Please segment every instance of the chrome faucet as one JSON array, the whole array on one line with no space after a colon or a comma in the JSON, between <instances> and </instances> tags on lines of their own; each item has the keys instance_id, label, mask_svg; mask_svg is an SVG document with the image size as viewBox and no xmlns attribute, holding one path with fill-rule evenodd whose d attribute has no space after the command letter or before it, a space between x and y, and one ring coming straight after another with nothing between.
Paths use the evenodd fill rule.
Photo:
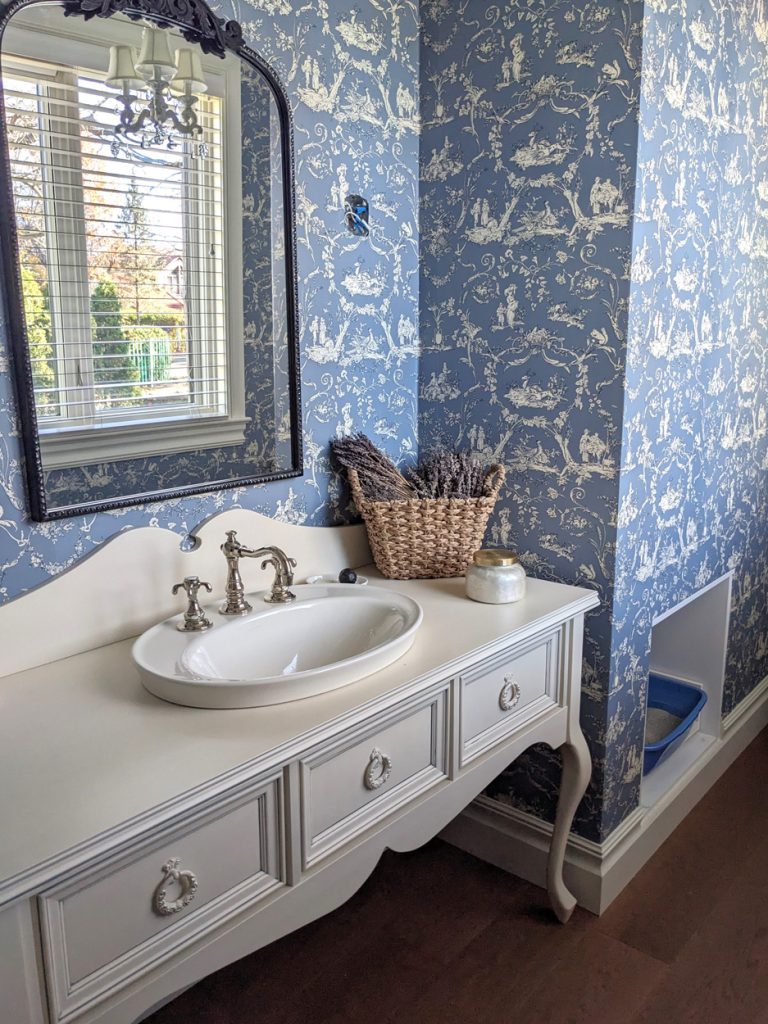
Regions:
<instances>
[{"instance_id":1,"label":"chrome faucet","mask_svg":"<svg viewBox=\"0 0 768 1024\"><path fill-rule=\"evenodd\" d=\"M280 549L274 546L251 549L239 543L236 538L236 531L227 531L227 539L220 547L227 561L228 573L225 593L226 599L219 612L224 615L243 615L252 610L252 606L245 600L243 583L239 569L239 560L243 557L263 559L261 568L271 565L275 568L276 574L271 590L263 599L268 603L288 603L296 598L289 588L293 585L293 569L298 564Z\"/></svg>"}]
</instances>

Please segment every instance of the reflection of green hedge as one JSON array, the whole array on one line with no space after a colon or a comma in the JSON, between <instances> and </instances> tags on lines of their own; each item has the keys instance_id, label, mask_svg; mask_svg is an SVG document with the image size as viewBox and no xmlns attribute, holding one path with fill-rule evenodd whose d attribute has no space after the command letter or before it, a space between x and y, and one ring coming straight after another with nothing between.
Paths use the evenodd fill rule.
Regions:
<instances>
[{"instance_id":1,"label":"reflection of green hedge","mask_svg":"<svg viewBox=\"0 0 768 1024\"><path fill-rule=\"evenodd\" d=\"M129 350L131 361L138 373L141 384L169 380L171 360L171 341L164 332L160 334L151 327L126 326L123 330L124 336L129 343Z\"/></svg>"},{"instance_id":2,"label":"reflection of green hedge","mask_svg":"<svg viewBox=\"0 0 768 1024\"><path fill-rule=\"evenodd\" d=\"M21 272L27 340L32 367L32 373L35 389L52 389L56 382L51 335L51 321L49 304L47 294L30 268L23 267ZM58 411L55 394L49 392L36 395L36 407L39 415L52 414Z\"/></svg>"},{"instance_id":3,"label":"reflection of green hedge","mask_svg":"<svg viewBox=\"0 0 768 1024\"><path fill-rule=\"evenodd\" d=\"M123 382L134 382L137 378L134 366L128 357L129 351L122 325L122 311L117 287L111 279L105 278L96 285L90 297L90 306L92 318L93 353L94 379L96 383L119 384ZM120 399L136 394L135 389L125 388L116 389ZM111 405L113 397L108 400Z\"/></svg>"}]
</instances>

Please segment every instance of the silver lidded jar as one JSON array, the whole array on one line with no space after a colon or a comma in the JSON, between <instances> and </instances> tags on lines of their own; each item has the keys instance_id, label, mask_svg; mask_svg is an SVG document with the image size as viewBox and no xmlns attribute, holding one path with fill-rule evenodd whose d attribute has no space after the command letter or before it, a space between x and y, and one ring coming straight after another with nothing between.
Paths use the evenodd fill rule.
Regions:
<instances>
[{"instance_id":1,"label":"silver lidded jar","mask_svg":"<svg viewBox=\"0 0 768 1024\"><path fill-rule=\"evenodd\" d=\"M520 600L525 596L526 586L526 574L517 554L513 550L498 548L483 548L473 554L473 563L466 572L466 593L469 598L482 603L499 604L510 603Z\"/></svg>"}]
</instances>

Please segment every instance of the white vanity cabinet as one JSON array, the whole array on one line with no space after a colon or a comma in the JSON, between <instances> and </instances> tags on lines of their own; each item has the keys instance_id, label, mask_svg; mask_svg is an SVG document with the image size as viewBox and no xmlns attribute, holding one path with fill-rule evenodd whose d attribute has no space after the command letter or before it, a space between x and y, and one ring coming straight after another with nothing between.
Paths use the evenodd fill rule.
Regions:
<instances>
[{"instance_id":1,"label":"white vanity cabinet","mask_svg":"<svg viewBox=\"0 0 768 1024\"><path fill-rule=\"evenodd\" d=\"M550 861L549 888L554 910L565 921L575 904L562 882L563 853L572 817L589 778L590 764L578 723L583 617L597 601L592 592L530 580L527 600L515 606L481 606L463 599L461 579L384 584L412 595L424 608L424 621L412 650L386 670L324 696L275 707L214 712L166 704L141 689L125 641L0 679L4 699L1 810L5 838L0 860L0 1015L6 1024L132 1024L182 988L341 905L369 875L384 849L411 850L438 833L513 759L535 741L563 748L565 769Z\"/></svg>"}]
</instances>

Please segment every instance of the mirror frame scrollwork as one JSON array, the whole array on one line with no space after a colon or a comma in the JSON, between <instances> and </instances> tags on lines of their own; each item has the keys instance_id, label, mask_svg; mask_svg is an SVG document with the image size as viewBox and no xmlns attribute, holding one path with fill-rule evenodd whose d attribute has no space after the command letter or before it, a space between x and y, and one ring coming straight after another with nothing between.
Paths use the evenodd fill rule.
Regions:
<instances>
[{"instance_id":1,"label":"mirror frame scrollwork","mask_svg":"<svg viewBox=\"0 0 768 1024\"><path fill-rule=\"evenodd\" d=\"M161 28L176 28L188 42L199 45L204 53L224 57L229 51L258 70L269 83L280 118L285 247L286 304L291 423L291 469L228 480L205 481L187 486L113 499L101 499L63 508L49 508L46 498L34 394L34 386L26 328L3 91L0 81L0 165L3 179L0 185L0 253L3 262L2 281L5 304L5 324L10 343L11 362L19 413L30 517L41 522L189 496L301 476L303 472L299 343L293 132L293 116L286 92L274 68L245 43L240 23L220 18L204 0L11 0L0 12L0 51L5 28L16 13L30 7L57 3L66 16L78 16L86 20L122 14L133 20L148 19Z\"/></svg>"}]
</instances>

